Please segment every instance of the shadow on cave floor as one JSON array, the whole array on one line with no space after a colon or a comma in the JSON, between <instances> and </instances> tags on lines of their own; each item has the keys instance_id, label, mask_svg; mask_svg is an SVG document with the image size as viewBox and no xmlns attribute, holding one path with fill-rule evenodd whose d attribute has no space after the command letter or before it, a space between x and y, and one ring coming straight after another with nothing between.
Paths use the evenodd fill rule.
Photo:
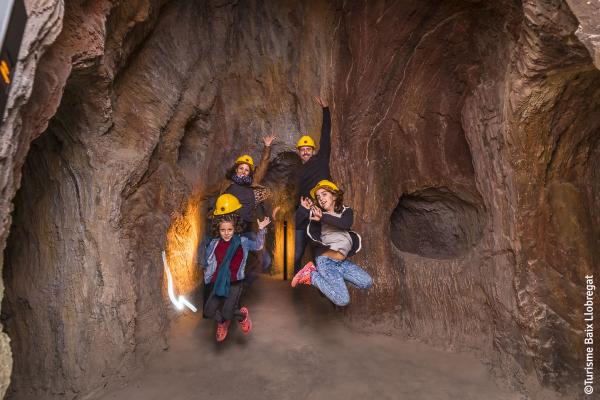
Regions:
<instances>
[{"instance_id":1,"label":"shadow on cave floor","mask_svg":"<svg viewBox=\"0 0 600 400\"><path fill-rule=\"evenodd\" d=\"M521 399L521 395L498 387L483 364L471 356L440 351L421 344L382 334L357 333L342 324L342 320L330 304L310 287L303 287L293 290L284 282L267 279L254 285L245 302L249 307L254 322L253 331L245 337L236 325L223 344L217 345L214 339L214 323L197 315L182 315L173 324L169 349L150 362L145 370L130 378L125 386L112 388L95 399L179 399L209 398L214 399L360 399L369 398L392 399Z\"/></svg>"}]
</instances>

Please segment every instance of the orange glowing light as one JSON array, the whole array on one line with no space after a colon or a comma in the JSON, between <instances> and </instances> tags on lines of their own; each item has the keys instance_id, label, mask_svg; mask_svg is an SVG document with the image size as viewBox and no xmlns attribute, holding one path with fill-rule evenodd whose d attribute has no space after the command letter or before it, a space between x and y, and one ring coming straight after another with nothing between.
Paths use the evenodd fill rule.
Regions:
<instances>
[{"instance_id":1,"label":"orange glowing light","mask_svg":"<svg viewBox=\"0 0 600 400\"><path fill-rule=\"evenodd\" d=\"M286 237L287 243L286 245L287 249L287 254L285 255L286 259L287 267L287 274L286 279L292 279L294 275L294 260L295 236L294 219L291 214L288 219L287 232L287 239Z\"/></svg>"},{"instance_id":2,"label":"orange glowing light","mask_svg":"<svg viewBox=\"0 0 600 400\"><path fill-rule=\"evenodd\" d=\"M202 230L202 222L200 216L198 203L195 197L189 199L184 213L175 217L167 233L166 256L169 269L172 277L173 285L175 292L179 294L186 294L195 290L200 283L201 275L198 267L196 258L197 250ZM164 279L164 287L167 288L168 284L167 279L167 275L165 272Z\"/></svg>"},{"instance_id":3,"label":"orange glowing light","mask_svg":"<svg viewBox=\"0 0 600 400\"><path fill-rule=\"evenodd\" d=\"M290 213L275 221L275 233L274 256L274 264L276 268L274 275L277 279L291 279L293 276L294 264L294 247L295 233L293 221L293 214ZM284 257L287 268L287 276L284 276ZM284 220L287 220L287 235L284 227ZM284 255L284 241L288 242L285 244L286 251Z\"/></svg>"},{"instance_id":4,"label":"orange glowing light","mask_svg":"<svg viewBox=\"0 0 600 400\"><path fill-rule=\"evenodd\" d=\"M284 221L279 219L274 222L275 231L274 252L274 268L275 266L274 275L275 277L282 280L285 279L283 265L284 267Z\"/></svg>"},{"instance_id":5,"label":"orange glowing light","mask_svg":"<svg viewBox=\"0 0 600 400\"><path fill-rule=\"evenodd\" d=\"M171 274L166 257L166 254L163 250L162 254L164 269L167 277L168 293L170 299L172 303L178 310L182 310L186 307L190 309L193 312L197 312L197 308L191 303L183 296L177 296L174 291L172 275Z\"/></svg>"},{"instance_id":6,"label":"orange glowing light","mask_svg":"<svg viewBox=\"0 0 600 400\"><path fill-rule=\"evenodd\" d=\"M0 74L2 77L6 85L8 85L11 83L10 74L10 69L8 65L4 59L0 63Z\"/></svg>"}]
</instances>

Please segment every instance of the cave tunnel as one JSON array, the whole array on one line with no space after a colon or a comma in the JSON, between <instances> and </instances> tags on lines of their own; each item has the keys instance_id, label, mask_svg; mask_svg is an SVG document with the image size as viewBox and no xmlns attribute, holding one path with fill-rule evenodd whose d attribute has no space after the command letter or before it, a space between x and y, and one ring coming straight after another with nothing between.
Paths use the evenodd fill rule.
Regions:
<instances>
[{"instance_id":1,"label":"cave tunnel","mask_svg":"<svg viewBox=\"0 0 600 400\"><path fill-rule=\"evenodd\" d=\"M113 0L25 0L28 19L0 130L2 267L0 357L0 396L8 399L269 398L403 398L576 399L584 389L586 353L583 303L592 288L600 263L600 47L593 39L600 33L600 3L572 0L287 1ZM215 343L215 322L173 302L180 296L201 309L203 270L197 266L198 248L207 228L208 193L242 153L260 160L264 135L275 134L264 182L280 212L268 229L266 248L273 254L270 268L244 287L243 301L252 313L253 330L246 336L235 323L224 343ZM332 118L330 170L354 215L353 230L361 234L361 251L350 259L371 275L374 285L364 291L350 285L350 305L338 308L308 284L290 288L294 241L296 140L309 134L319 143L323 113L314 96L326 99Z\"/></svg>"}]
</instances>

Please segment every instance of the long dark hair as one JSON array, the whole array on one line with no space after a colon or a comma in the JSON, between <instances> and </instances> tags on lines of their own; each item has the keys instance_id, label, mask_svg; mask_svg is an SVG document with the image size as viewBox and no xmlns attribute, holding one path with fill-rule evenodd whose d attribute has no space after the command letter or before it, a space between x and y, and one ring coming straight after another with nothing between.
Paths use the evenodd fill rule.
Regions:
<instances>
[{"instance_id":1,"label":"long dark hair","mask_svg":"<svg viewBox=\"0 0 600 400\"><path fill-rule=\"evenodd\" d=\"M213 217L211 225L211 234L214 239L220 237L219 227L222 222L231 222L234 227L234 234L241 234L243 231L243 222L239 216L236 212L233 213L215 216Z\"/></svg>"},{"instance_id":2,"label":"long dark hair","mask_svg":"<svg viewBox=\"0 0 600 400\"><path fill-rule=\"evenodd\" d=\"M243 164L241 163L237 163L227 170L225 175L226 179L230 180L236 175L236 171L239 164ZM254 172L254 168L253 168L248 164L250 171L249 176L253 178Z\"/></svg>"},{"instance_id":3,"label":"long dark hair","mask_svg":"<svg viewBox=\"0 0 600 400\"><path fill-rule=\"evenodd\" d=\"M343 211L344 204L343 203L343 198L344 192L341 190L336 191L331 189L327 187L320 188L330 193L336 197L334 205L334 212L339 213ZM321 208L319 204L318 205L318 201L316 201L316 204Z\"/></svg>"}]
</instances>

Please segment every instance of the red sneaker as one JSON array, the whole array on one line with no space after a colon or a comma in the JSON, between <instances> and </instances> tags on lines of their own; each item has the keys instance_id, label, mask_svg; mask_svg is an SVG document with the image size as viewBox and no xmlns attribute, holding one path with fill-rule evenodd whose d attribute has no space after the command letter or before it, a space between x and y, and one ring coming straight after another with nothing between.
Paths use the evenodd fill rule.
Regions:
<instances>
[{"instance_id":1,"label":"red sneaker","mask_svg":"<svg viewBox=\"0 0 600 400\"><path fill-rule=\"evenodd\" d=\"M245 315L245 319L239 322L241 329L244 334L248 334L252 328L252 322L249 316L249 312L247 308L243 307L239 310Z\"/></svg>"},{"instance_id":2,"label":"red sneaker","mask_svg":"<svg viewBox=\"0 0 600 400\"><path fill-rule=\"evenodd\" d=\"M299 283L309 285L311 285L311 280L310 276L312 272L316 270L316 268L312 262L308 262L292 279L291 286L294 287Z\"/></svg>"},{"instance_id":3,"label":"red sneaker","mask_svg":"<svg viewBox=\"0 0 600 400\"><path fill-rule=\"evenodd\" d=\"M229 326L231 322L231 320L226 320L225 322L217 324L216 337L217 342L221 342L226 338L228 331Z\"/></svg>"}]
</instances>

